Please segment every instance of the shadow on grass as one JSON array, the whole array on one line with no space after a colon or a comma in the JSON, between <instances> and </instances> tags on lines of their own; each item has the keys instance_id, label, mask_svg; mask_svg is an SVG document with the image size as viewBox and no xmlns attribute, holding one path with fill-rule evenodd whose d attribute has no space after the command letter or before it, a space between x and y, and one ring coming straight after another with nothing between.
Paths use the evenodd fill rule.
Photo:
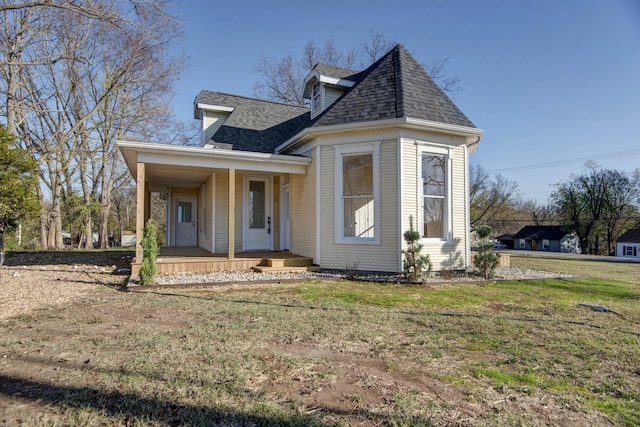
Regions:
<instances>
[{"instance_id":1,"label":"shadow on grass","mask_svg":"<svg viewBox=\"0 0 640 427\"><path fill-rule=\"evenodd\" d=\"M220 407L191 405L141 396L116 390L112 391L105 391L90 387L74 387L43 383L0 374L0 394L18 399L55 405L68 410L78 410L91 409L103 413L114 421L121 422L126 425L136 425L147 422L173 426L232 425L291 426L326 426L319 418L304 414L290 413L267 414L256 411L243 412Z\"/></svg>"}]
</instances>

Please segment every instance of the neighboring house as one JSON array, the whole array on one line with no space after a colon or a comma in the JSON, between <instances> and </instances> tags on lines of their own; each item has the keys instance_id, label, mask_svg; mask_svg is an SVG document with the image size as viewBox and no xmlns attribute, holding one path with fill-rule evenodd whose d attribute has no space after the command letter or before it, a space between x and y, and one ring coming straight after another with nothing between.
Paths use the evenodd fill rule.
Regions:
<instances>
[{"instance_id":1,"label":"neighboring house","mask_svg":"<svg viewBox=\"0 0 640 427\"><path fill-rule=\"evenodd\" d=\"M505 234L498 236L495 240L503 244L504 244L507 249L514 249L514 234Z\"/></svg>"},{"instance_id":2,"label":"neighboring house","mask_svg":"<svg viewBox=\"0 0 640 427\"><path fill-rule=\"evenodd\" d=\"M621 257L640 257L640 229L630 229L623 234L616 242L616 256Z\"/></svg>"},{"instance_id":3,"label":"neighboring house","mask_svg":"<svg viewBox=\"0 0 640 427\"><path fill-rule=\"evenodd\" d=\"M514 250L543 251L570 253L581 253L580 245L578 237L575 232L567 233L559 226L526 226L513 236Z\"/></svg>"},{"instance_id":4,"label":"neighboring house","mask_svg":"<svg viewBox=\"0 0 640 427\"><path fill-rule=\"evenodd\" d=\"M401 44L360 73L318 63L305 79L304 94L310 101L310 109L217 92L201 91L194 101L194 117L202 122L203 133L202 148L122 141L117 143L138 186L137 243L141 240L144 219L149 217L150 192L160 192L167 201L167 246L197 246L233 259L236 253L257 250L284 250L310 258L322 268L344 269L352 265L362 270L402 271L403 233L409 229L410 216L422 236L423 252L429 254L435 270L470 266L469 236L468 155L476 149L483 133L461 112ZM138 245L136 263L141 261L141 250Z\"/></svg>"}]
</instances>

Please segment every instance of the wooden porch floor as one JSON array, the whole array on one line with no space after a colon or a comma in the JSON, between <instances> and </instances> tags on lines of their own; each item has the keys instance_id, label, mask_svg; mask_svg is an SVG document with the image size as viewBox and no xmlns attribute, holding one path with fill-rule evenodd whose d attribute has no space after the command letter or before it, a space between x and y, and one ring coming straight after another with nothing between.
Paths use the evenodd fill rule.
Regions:
<instances>
[{"instance_id":1,"label":"wooden porch floor","mask_svg":"<svg viewBox=\"0 0 640 427\"><path fill-rule=\"evenodd\" d=\"M260 265L265 259L278 260L291 260L302 259L305 258L288 252L270 251L256 251L236 253L234 259L229 260L226 253L211 253L199 247L161 247L159 255L156 261L157 273L199 272L222 271L245 270ZM140 264L137 259L132 264L132 274L136 274L139 272Z\"/></svg>"}]
</instances>

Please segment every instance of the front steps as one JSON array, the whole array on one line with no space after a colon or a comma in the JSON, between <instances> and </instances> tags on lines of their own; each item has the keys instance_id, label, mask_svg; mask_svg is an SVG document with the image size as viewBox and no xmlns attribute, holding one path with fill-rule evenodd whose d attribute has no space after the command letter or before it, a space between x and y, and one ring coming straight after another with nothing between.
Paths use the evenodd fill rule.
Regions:
<instances>
[{"instance_id":1,"label":"front steps","mask_svg":"<svg viewBox=\"0 0 640 427\"><path fill-rule=\"evenodd\" d=\"M312 258L302 257L292 257L288 258L263 258L260 264L251 268L257 272L268 272L272 273L283 272L313 272L320 271L320 267L312 264Z\"/></svg>"}]
</instances>

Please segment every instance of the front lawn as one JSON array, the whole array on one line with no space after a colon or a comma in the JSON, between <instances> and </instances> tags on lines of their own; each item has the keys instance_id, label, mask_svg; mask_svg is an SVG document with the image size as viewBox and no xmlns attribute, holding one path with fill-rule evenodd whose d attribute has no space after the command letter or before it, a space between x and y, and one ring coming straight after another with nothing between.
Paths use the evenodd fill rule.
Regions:
<instances>
[{"instance_id":1,"label":"front lawn","mask_svg":"<svg viewBox=\"0 0 640 427\"><path fill-rule=\"evenodd\" d=\"M154 290L129 293L98 284L91 296L63 306L54 306L0 322L0 423L58 425L345 425L636 425L640 424L640 285L627 281L618 281L610 279L582 279L428 286L424 287L351 282L313 281L299 284L243 285ZM593 311L579 303L608 307L619 314Z\"/></svg>"}]
</instances>

